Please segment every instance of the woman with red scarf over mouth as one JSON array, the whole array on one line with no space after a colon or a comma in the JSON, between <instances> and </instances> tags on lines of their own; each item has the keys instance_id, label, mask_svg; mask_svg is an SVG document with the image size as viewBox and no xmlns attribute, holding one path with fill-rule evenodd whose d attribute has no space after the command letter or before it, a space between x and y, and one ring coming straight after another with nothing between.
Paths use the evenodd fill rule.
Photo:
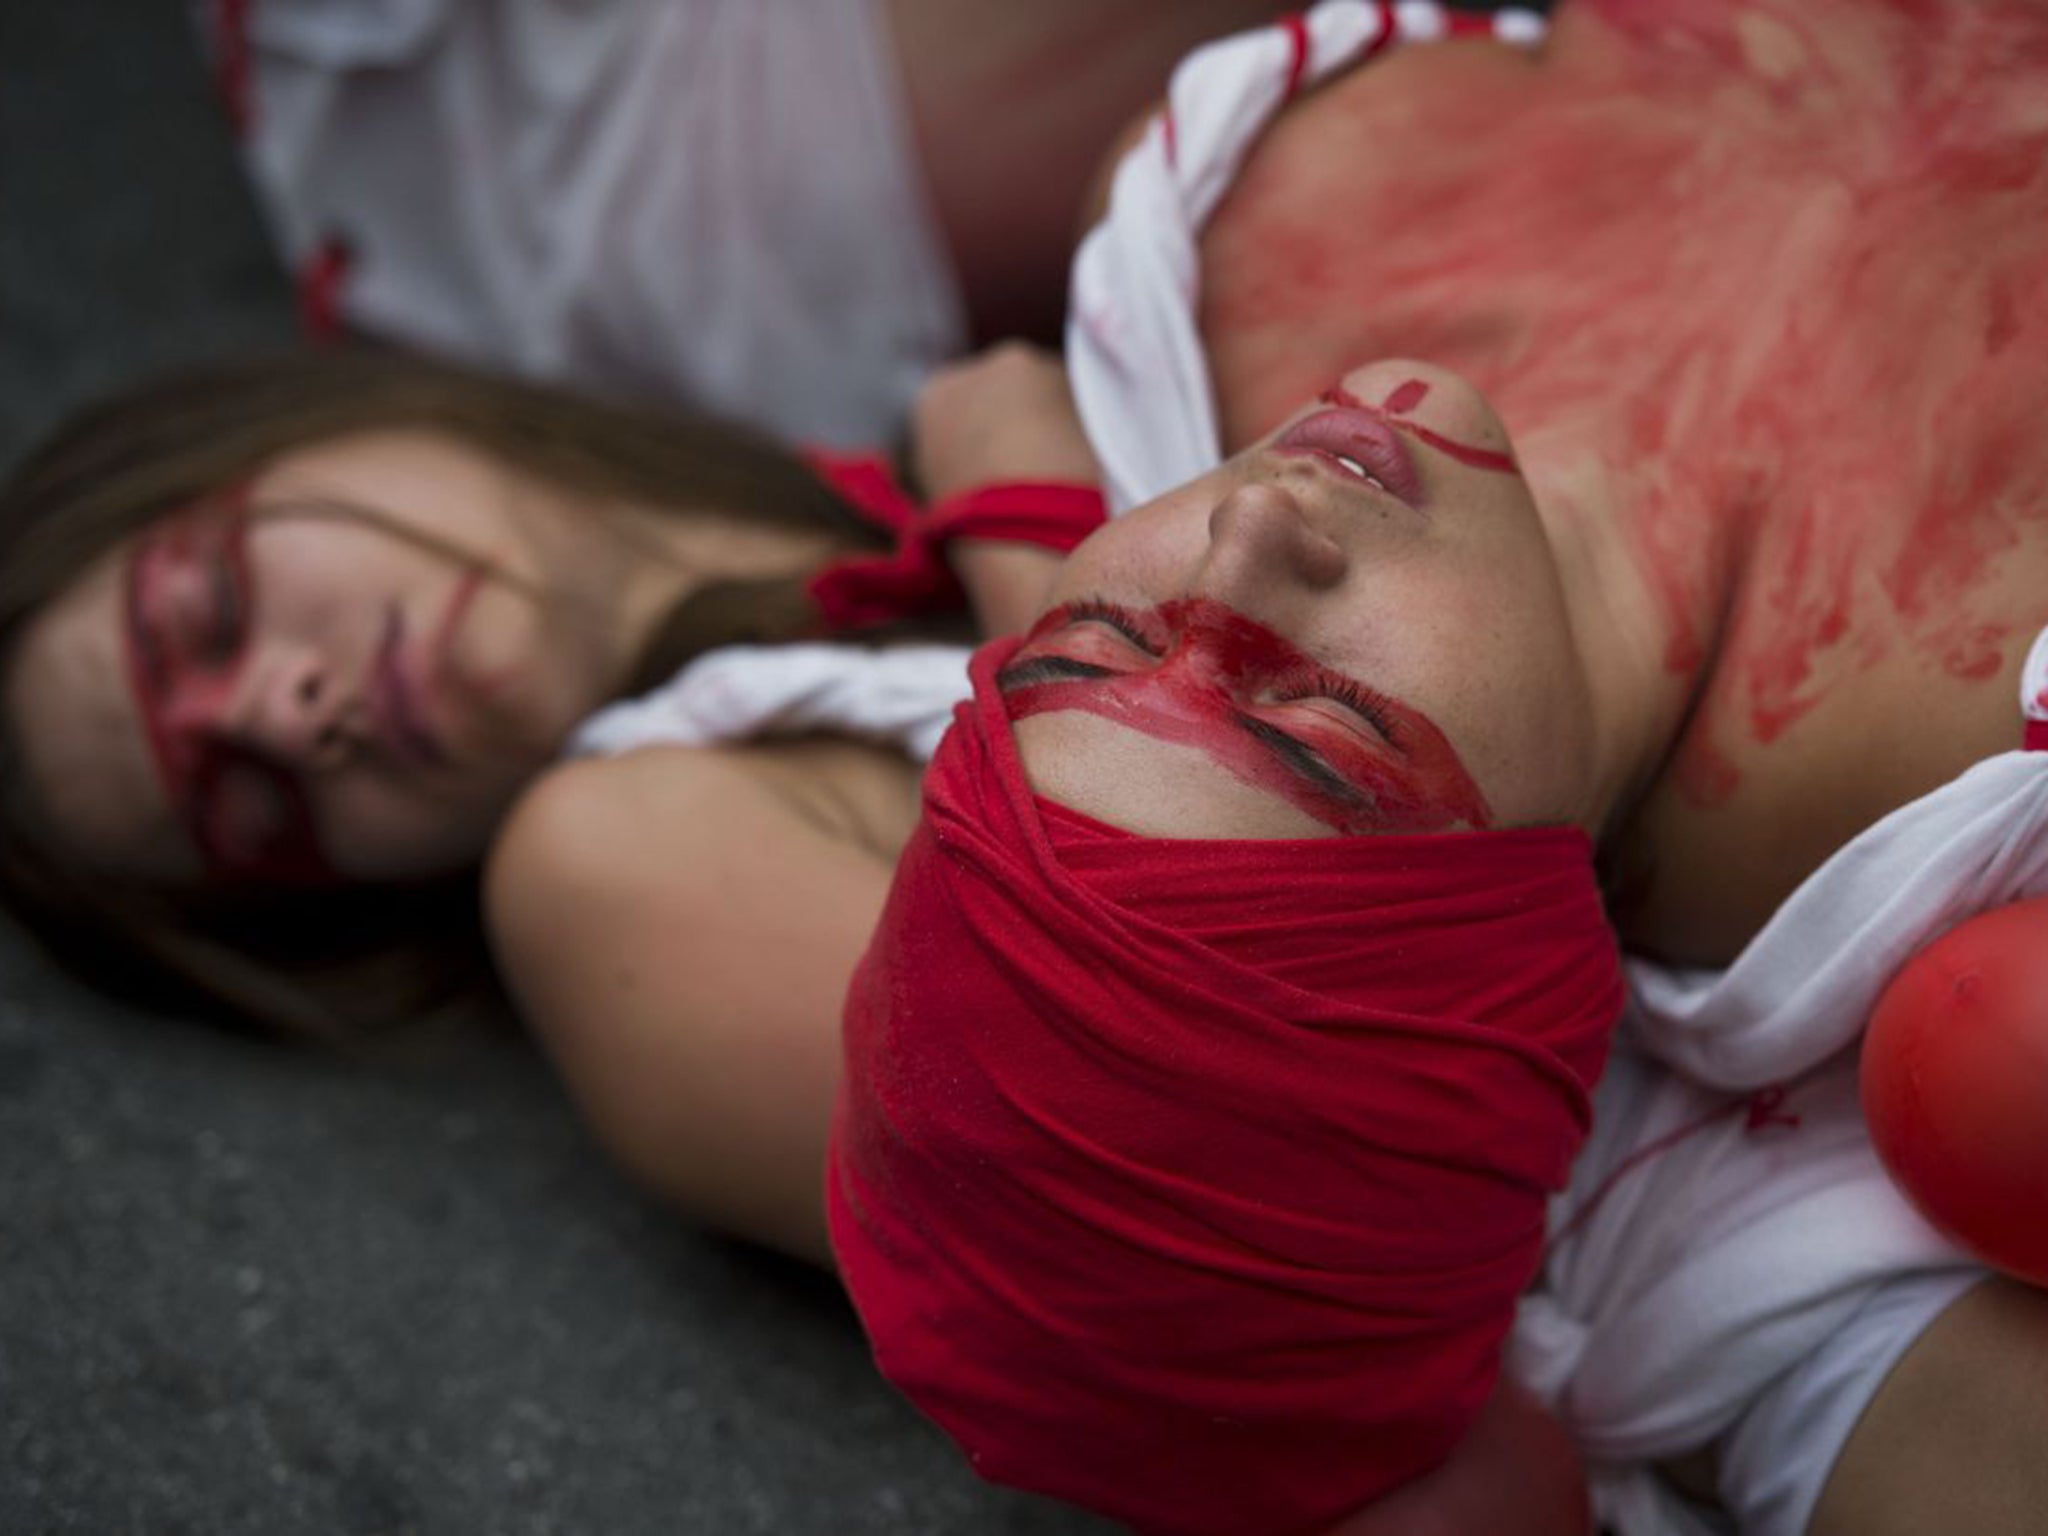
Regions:
<instances>
[{"instance_id":1,"label":"woman with red scarf over mouth","mask_svg":"<svg viewBox=\"0 0 2048 1536\"><path fill-rule=\"evenodd\" d=\"M1574 627L1598 568L1554 549L1492 413L1468 385L1423 366L1364 368L1215 473L1102 529L1062 567L1049 610L1024 639L991 644L925 782L924 810L847 1003L847 1062L827 1189L835 1256L886 1373L954 1436L985 1475L1069 1498L1149 1532L1312 1532L1440 1465L1496 1388L1502 1340L1541 1254L1546 1198L1563 1187L1622 1001L1618 955L1600 903L1590 837L1635 771L1591 654L1611 638Z\"/></svg>"}]
</instances>

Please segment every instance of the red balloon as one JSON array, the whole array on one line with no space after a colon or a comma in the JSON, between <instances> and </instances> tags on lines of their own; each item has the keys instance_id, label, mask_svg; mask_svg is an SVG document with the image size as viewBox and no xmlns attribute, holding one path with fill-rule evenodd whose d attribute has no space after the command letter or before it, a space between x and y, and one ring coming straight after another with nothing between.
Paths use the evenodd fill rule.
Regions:
<instances>
[{"instance_id":1,"label":"red balloon","mask_svg":"<svg viewBox=\"0 0 2048 1536\"><path fill-rule=\"evenodd\" d=\"M1913 957L1886 988L1871 1019L1861 1062L1862 1102L1876 1149L1896 1182L1929 1221L1993 1267L2048 1288L2048 897L1994 909L1958 926Z\"/></svg>"}]
</instances>

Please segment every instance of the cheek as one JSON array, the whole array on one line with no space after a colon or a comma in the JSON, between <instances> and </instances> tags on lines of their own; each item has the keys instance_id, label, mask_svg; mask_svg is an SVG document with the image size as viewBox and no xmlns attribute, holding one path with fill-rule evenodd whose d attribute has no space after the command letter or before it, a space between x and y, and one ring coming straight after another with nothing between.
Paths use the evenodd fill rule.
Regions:
<instances>
[{"instance_id":1,"label":"cheek","mask_svg":"<svg viewBox=\"0 0 2048 1536\"><path fill-rule=\"evenodd\" d=\"M1438 722L1460 747L1475 777L1498 814L1500 826L1545 824L1575 820L1592 770L1592 741L1582 694L1573 676L1540 666L1522 666L1492 686L1478 685L1443 709Z\"/></svg>"},{"instance_id":2,"label":"cheek","mask_svg":"<svg viewBox=\"0 0 2048 1536\"><path fill-rule=\"evenodd\" d=\"M486 584L471 603L443 649L440 675L460 733L476 749L510 770L529 771L556 752L570 730L610 700L614 663L596 627L562 607L543 607L503 587Z\"/></svg>"},{"instance_id":3,"label":"cheek","mask_svg":"<svg viewBox=\"0 0 2048 1536\"><path fill-rule=\"evenodd\" d=\"M1122 600L1143 599L1156 602L1177 593L1201 553L1206 534L1206 521L1167 513L1157 504L1133 511L1075 550L1063 566L1047 609L1075 599L1111 594Z\"/></svg>"},{"instance_id":4,"label":"cheek","mask_svg":"<svg viewBox=\"0 0 2048 1536\"><path fill-rule=\"evenodd\" d=\"M1154 571L1161 564L1182 565L1199 554L1207 542L1210 513L1229 488L1236 483L1235 473L1227 465L1116 517L1076 548L1068 562L1101 578L1127 570Z\"/></svg>"},{"instance_id":5,"label":"cheek","mask_svg":"<svg viewBox=\"0 0 2048 1536\"><path fill-rule=\"evenodd\" d=\"M1382 591L1358 622L1351 666L1382 690L1422 710L1454 747L1501 826L1553 821L1576 813L1577 787L1590 770L1591 744L1583 682L1562 608L1519 586L1486 580L1411 585L1397 596Z\"/></svg>"}]
</instances>

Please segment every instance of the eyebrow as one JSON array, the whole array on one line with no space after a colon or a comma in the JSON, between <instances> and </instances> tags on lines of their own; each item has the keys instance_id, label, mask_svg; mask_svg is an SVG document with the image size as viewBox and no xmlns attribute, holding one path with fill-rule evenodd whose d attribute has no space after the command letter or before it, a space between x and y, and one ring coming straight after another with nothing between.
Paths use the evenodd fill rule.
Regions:
<instances>
[{"instance_id":1,"label":"eyebrow","mask_svg":"<svg viewBox=\"0 0 2048 1536\"><path fill-rule=\"evenodd\" d=\"M1321 792L1349 806L1363 808L1370 804L1369 796L1327 764L1311 746L1270 723L1237 711L1230 711L1229 720L1282 765ZM1096 680L1120 675L1113 669L1061 655L1044 655L1013 664L998 672L994 683L1003 695L1053 681Z\"/></svg>"}]
</instances>

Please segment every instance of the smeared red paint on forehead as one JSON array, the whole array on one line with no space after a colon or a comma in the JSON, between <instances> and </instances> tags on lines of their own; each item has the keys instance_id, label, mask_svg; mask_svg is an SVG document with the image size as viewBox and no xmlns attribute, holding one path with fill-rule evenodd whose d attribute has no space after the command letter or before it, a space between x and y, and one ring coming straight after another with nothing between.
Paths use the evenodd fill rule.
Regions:
<instances>
[{"instance_id":1,"label":"smeared red paint on forehead","mask_svg":"<svg viewBox=\"0 0 2048 1536\"><path fill-rule=\"evenodd\" d=\"M1344 833L1480 830L1491 824L1487 804L1447 738L1423 713L1366 688L1373 709L1387 725L1391 745L1362 720L1355 725L1291 700L1361 687L1324 669L1272 630L1210 598L1185 598L1128 616L1160 658L1105 636L1099 649L1076 634L1077 608L1061 607L1041 619L1006 671L1043 656L1062 656L1110 668L1109 677L1049 680L1019 687L1006 694L1012 720L1058 710L1082 710L1167 743L1197 748L1240 781L1281 798L1314 819ZM1304 743L1352 792L1324 786L1260 742L1261 732L1283 733Z\"/></svg>"}]
</instances>

